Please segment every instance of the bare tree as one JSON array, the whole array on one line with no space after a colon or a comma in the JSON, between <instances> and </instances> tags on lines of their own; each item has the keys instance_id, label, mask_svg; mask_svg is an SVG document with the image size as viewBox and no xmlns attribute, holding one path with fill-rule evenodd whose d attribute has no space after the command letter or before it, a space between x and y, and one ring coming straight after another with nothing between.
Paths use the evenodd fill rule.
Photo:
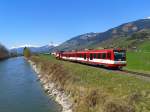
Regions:
<instances>
[{"instance_id":1,"label":"bare tree","mask_svg":"<svg viewBox=\"0 0 150 112\"><path fill-rule=\"evenodd\" d=\"M7 47L4 47L1 43L0 46L0 59L3 59L9 57L9 51L5 48Z\"/></svg>"}]
</instances>

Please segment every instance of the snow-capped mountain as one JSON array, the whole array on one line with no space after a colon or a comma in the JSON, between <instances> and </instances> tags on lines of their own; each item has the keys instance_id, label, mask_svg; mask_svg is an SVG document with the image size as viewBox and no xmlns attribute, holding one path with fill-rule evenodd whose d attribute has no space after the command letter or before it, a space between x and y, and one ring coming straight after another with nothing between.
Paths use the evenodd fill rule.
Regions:
<instances>
[{"instance_id":1,"label":"snow-capped mountain","mask_svg":"<svg viewBox=\"0 0 150 112\"><path fill-rule=\"evenodd\" d=\"M26 45L14 46L9 49L14 49L27 47L41 47L36 45L24 44Z\"/></svg>"},{"instance_id":2,"label":"snow-capped mountain","mask_svg":"<svg viewBox=\"0 0 150 112\"><path fill-rule=\"evenodd\" d=\"M149 17L143 18L146 19L150 19L150 15Z\"/></svg>"},{"instance_id":3,"label":"snow-capped mountain","mask_svg":"<svg viewBox=\"0 0 150 112\"><path fill-rule=\"evenodd\" d=\"M11 52L18 52L16 53L22 55L23 53L24 48L27 47L31 50L32 53L48 53L52 51L52 50L55 46L51 44L47 44L49 45L42 46L38 47L40 46L30 45L22 45L17 47L17 46L11 48L10 51Z\"/></svg>"}]
</instances>

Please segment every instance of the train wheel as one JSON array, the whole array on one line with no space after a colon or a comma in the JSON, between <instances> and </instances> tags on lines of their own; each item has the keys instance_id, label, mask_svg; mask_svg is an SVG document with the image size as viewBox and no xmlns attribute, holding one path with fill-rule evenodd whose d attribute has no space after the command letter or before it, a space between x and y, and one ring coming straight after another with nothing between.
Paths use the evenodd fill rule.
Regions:
<instances>
[{"instance_id":1,"label":"train wheel","mask_svg":"<svg viewBox=\"0 0 150 112\"><path fill-rule=\"evenodd\" d=\"M119 66L118 69L121 70L124 68L121 66Z\"/></svg>"}]
</instances>

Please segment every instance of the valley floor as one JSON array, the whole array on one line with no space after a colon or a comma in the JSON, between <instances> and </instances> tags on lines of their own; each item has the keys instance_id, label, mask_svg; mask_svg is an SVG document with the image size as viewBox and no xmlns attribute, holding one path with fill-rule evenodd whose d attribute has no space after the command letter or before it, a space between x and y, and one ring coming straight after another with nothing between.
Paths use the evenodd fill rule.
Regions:
<instances>
[{"instance_id":1,"label":"valley floor","mask_svg":"<svg viewBox=\"0 0 150 112\"><path fill-rule=\"evenodd\" d=\"M45 77L52 82L54 82L56 86L58 86L60 90L63 90L70 98L73 104L73 111L76 112L149 112L150 110L150 82L139 79L133 76L129 76L121 74L117 74L112 72L108 72L101 69L97 67L93 67L71 62L59 60L56 60L53 56L45 55L40 55L38 56L33 56L30 58L40 69L43 72L42 77ZM130 69L135 68L134 64L131 63L129 67ZM149 71L149 67L145 68L145 69Z\"/></svg>"},{"instance_id":2,"label":"valley floor","mask_svg":"<svg viewBox=\"0 0 150 112\"><path fill-rule=\"evenodd\" d=\"M150 52L143 51L139 52L140 51L136 52L130 52L132 51L128 52L127 53L127 66L124 68L128 70L136 71L144 73L149 73L150 75Z\"/></svg>"}]
</instances>

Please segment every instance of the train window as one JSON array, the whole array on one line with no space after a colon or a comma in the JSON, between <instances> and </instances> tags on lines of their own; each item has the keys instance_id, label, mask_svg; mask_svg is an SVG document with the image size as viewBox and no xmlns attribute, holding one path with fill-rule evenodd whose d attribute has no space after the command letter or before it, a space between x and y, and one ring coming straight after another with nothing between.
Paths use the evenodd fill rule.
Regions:
<instances>
[{"instance_id":1,"label":"train window","mask_svg":"<svg viewBox=\"0 0 150 112\"><path fill-rule=\"evenodd\" d=\"M82 58L82 54L80 54L81 59Z\"/></svg>"},{"instance_id":2,"label":"train window","mask_svg":"<svg viewBox=\"0 0 150 112\"><path fill-rule=\"evenodd\" d=\"M101 57L100 53L98 53L98 59L102 58Z\"/></svg>"},{"instance_id":3,"label":"train window","mask_svg":"<svg viewBox=\"0 0 150 112\"><path fill-rule=\"evenodd\" d=\"M93 58L93 54L90 54L90 60L94 59Z\"/></svg>"},{"instance_id":4,"label":"train window","mask_svg":"<svg viewBox=\"0 0 150 112\"><path fill-rule=\"evenodd\" d=\"M98 54L94 54L93 58L94 56L95 60L97 58L96 55Z\"/></svg>"},{"instance_id":5,"label":"train window","mask_svg":"<svg viewBox=\"0 0 150 112\"><path fill-rule=\"evenodd\" d=\"M102 59L105 59L106 57L106 53L102 53Z\"/></svg>"},{"instance_id":6,"label":"train window","mask_svg":"<svg viewBox=\"0 0 150 112\"><path fill-rule=\"evenodd\" d=\"M84 59L86 59L86 54L84 54Z\"/></svg>"},{"instance_id":7,"label":"train window","mask_svg":"<svg viewBox=\"0 0 150 112\"><path fill-rule=\"evenodd\" d=\"M108 53L107 56L108 59L111 59L111 53Z\"/></svg>"},{"instance_id":8,"label":"train window","mask_svg":"<svg viewBox=\"0 0 150 112\"><path fill-rule=\"evenodd\" d=\"M114 56L116 61L125 61L126 59L126 54L124 50L120 51L114 51Z\"/></svg>"},{"instance_id":9,"label":"train window","mask_svg":"<svg viewBox=\"0 0 150 112\"><path fill-rule=\"evenodd\" d=\"M80 54L78 54L78 57L80 57Z\"/></svg>"}]
</instances>

